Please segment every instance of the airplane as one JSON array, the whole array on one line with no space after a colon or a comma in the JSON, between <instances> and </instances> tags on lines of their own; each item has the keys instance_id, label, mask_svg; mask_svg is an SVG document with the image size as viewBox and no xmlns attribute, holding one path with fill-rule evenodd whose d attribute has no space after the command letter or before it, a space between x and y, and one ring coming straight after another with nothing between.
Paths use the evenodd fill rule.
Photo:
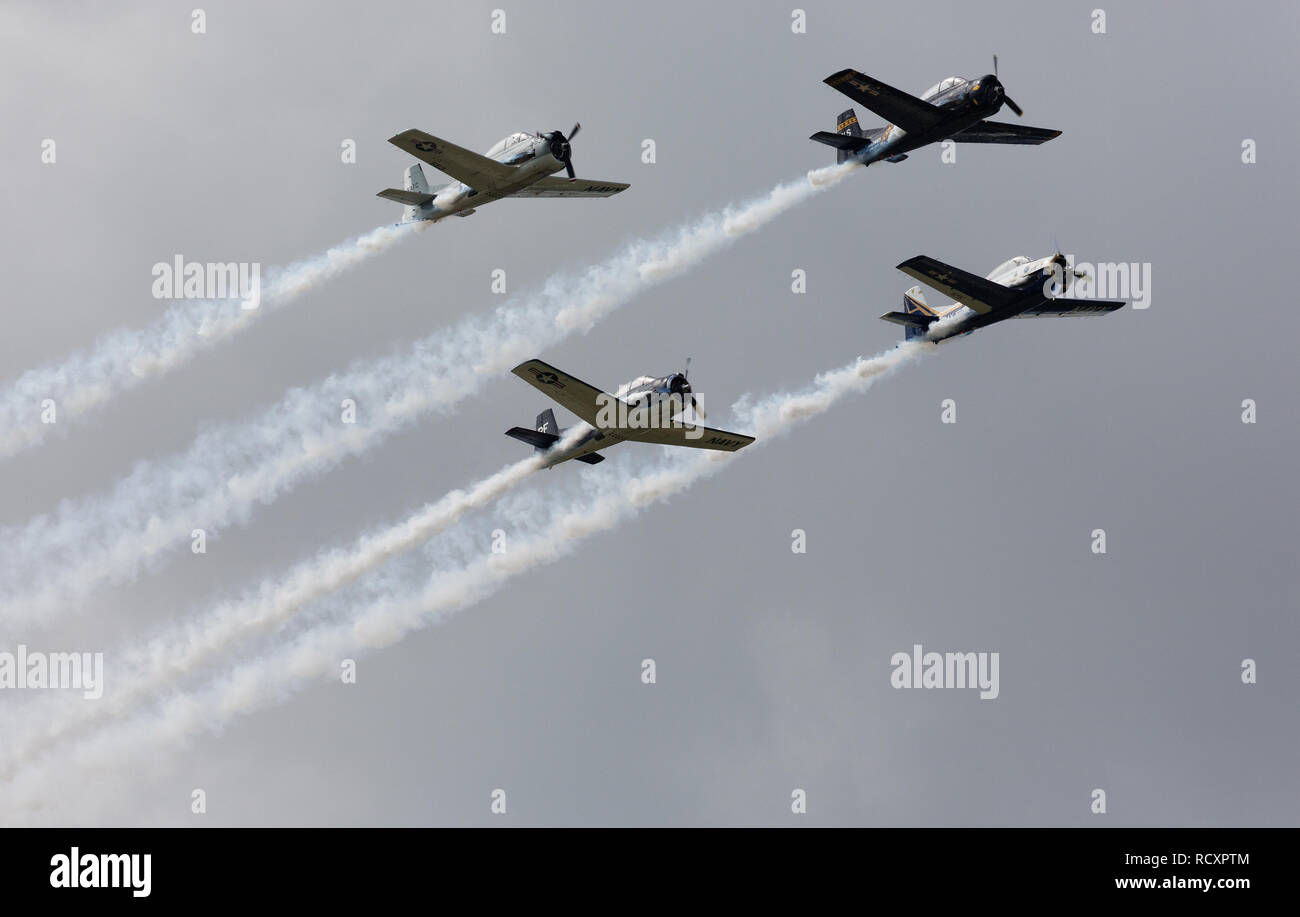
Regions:
<instances>
[{"instance_id":1,"label":"airplane","mask_svg":"<svg viewBox=\"0 0 1300 917\"><path fill-rule=\"evenodd\" d=\"M402 222L435 222L451 215L467 218L481 205L506 197L545 198L569 197L604 198L629 188L627 183L576 178L571 156L571 142L582 126L576 123L567 137L559 130L542 133L518 132L507 136L481 155L419 130L410 129L388 139L390 143L455 179L431 189L418 162L406 170L403 191L389 187L376 195L404 205ZM551 177L563 169L568 178Z\"/></svg>"},{"instance_id":2,"label":"airplane","mask_svg":"<svg viewBox=\"0 0 1300 917\"><path fill-rule=\"evenodd\" d=\"M920 286L914 286L904 294L904 310L885 313L879 318L905 327L905 341L923 338L937 343L1010 318L1104 315L1122 308L1127 302L1071 298L1064 297L1072 279L1086 278L1086 272L1072 270L1065 255L1058 253L1033 261L1023 256L1011 258L982 278L924 255L914 257L897 265L898 269L955 300L951 307L939 312L927 306ZM1061 296L1054 296L1050 290L1059 285Z\"/></svg>"},{"instance_id":3,"label":"airplane","mask_svg":"<svg viewBox=\"0 0 1300 917\"><path fill-rule=\"evenodd\" d=\"M997 75L997 58L994 54L994 72L972 82L959 77L949 77L927 90L919 99L851 69L840 70L823 81L890 122L884 127L862 131L852 107L838 115L835 133L817 131L809 139L837 148L837 163L852 159L866 165L877 161L902 162L909 152L925 145L949 139L969 143L1038 145L1060 135L1061 131L986 120L997 113L1004 104L1021 117L1024 111L1007 95Z\"/></svg>"},{"instance_id":4,"label":"airplane","mask_svg":"<svg viewBox=\"0 0 1300 917\"><path fill-rule=\"evenodd\" d=\"M513 427L504 434L534 446L536 454L545 456L544 469L572 460L594 465L606 459L599 452L625 440L733 452L756 441L754 437L705 427L681 416L688 406L697 417L704 415L688 380L689 360L685 371L656 378L643 376L629 382L613 394L606 393L536 358L517 365L512 372L579 417L583 423L561 430L550 408L536 417L535 429Z\"/></svg>"}]
</instances>

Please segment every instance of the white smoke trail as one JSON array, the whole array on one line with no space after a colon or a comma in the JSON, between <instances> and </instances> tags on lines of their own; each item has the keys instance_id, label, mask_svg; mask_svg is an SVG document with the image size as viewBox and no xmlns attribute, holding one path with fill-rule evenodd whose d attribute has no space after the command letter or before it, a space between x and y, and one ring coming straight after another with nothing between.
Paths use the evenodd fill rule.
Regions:
<instances>
[{"instance_id":1,"label":"white smoke trail","mask_svg":"<svg viewBox=\"0 0 1300 917\"><path fill-rule=\"evenodd\" d=\"M207 431L185 452L166 460L142 462L107 495L61 505L53 517L38 517L23 527L0 532L0 618L13 622L36 622L73 609L102 586L127 582L189 540L193 528L203 527L210 537L226 525L245 522L259 503L269 503L304 480L327 471L349 456L363 453L429 412L451 407L515 365L576 331L586 332L596 321L650 287L680 274L859 168L848 162L779 186L748 205L713 212L656 241L638 240L577 276L556 275L537 293L503 305L488 317L474 317L416 343L407 353L361 364L310 387L291 390L283 400L252 420ZM355 400L359 415L355 424L340 424L337 409L342 397Z\"/></svg>"},{"instance_id":2,"label":"white smoke trail","mask_svg":"<svg viewBox=\"0 0 1300 917\"><path fill-rule=\"evenodd\" d=\"M40 443L56 425L41 422L42 402L51 398L59 411L60 428L140 384L163 375L252 325L267 312L286 304L409 236L419 224L401 224L380 227L333 247L321 254L271 271L261 287L258 308L243 309L238 299L175 302L156 320L143 328L121 329L104 336L88 350L75 353L60 362L25 372L0 394L0 458L8 457Z\"/></svg>"},{"instance_id":3,"label":"white smoke trail","mask_svg":"<svg viewBox=\"0 0 1300 917\"><path fill-rule=\"evenodd\" d=\"M631 479L589 478L593 496L579 505L554 507L551 517L532 538L514 538L508 553L488 555L454 570L436 572L426 586L404 596L383 598L348 621L317 625L286 645L236 668L199 691L166 699L154 714L106 728L69 748L32 760L9 784L7 797L0 797L0 811L38 810L63 794L71 780L84 787L90 773L127 767L224 725L228 720L279 702L311 681L334 671L340 659L391 646L412 632L439 622L493 593L511 579L570 554L584 539L618 526L651 505L668 499L728 464L741 453L677 452L665 466ZM737 405L737 425L756 434L758 445L785 434L802 422L826 412L848 394L864 391L879 378L934 349L934 344L915 341L822 375L805 391L774 395L752 405Z\"/></svg>"},{"instance_id":4,"label":"white smoke trail","mask_svg":"<svg viewBox=\"0 0 1300 917\"><path fill-rule=\"evenodd\" d=\"M142 645L133 644L122 652L112 654L113 691L92 705L73 695L53 695L47 704L35 704L27 729L7 727L5 747L0 748L0 763L24 759L85 723L116 715L201 667L205 661L235 643L282 624L310 602L336 592L401 553L447 529L471 510L482 508L515 488L543 465L536 454L515 463L465 489L458 489L423 507L398 524L361 536L351 547L325 550L293 567L286 575L265 580L260 586L235 599L219 603L200 618L177 623ZM575 424L554 446L562 450L586 433L585 428Z\"/></svg>"}]
</instances>

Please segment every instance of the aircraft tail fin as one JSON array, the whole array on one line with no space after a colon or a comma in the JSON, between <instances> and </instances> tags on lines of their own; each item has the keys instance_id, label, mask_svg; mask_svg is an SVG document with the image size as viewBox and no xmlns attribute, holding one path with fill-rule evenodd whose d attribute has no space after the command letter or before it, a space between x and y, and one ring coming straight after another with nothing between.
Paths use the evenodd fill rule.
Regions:
<instances>
[{"instance_id":1,"label":"aircraft tail fin","mask_svg":"<svg viewBox=\"0 0 1300 917\"><path fill-rule=\"evenodd\" d=\"M537 431L558 436L561 432L552 409L546 409L537 416L535 426Z\"/></svg>"},{"instance_id":2,"label":"aircraft tail fin","mask_svg":"<svg viewBox=\"0 0 1300 917\"><path fill-rule=\"evenodd\" d=\"M938 313L929 307L925 299L923 289L919 285L915 285L904 293L904 311L910 314L914 314L938 318Z\"/></svg>"},{"instance_id":3,"label":"aircraft tail fin","mask_svg":"<svg viewBox=\"0 0 1300 917\"><path fill-rule=\"evenodd\" d=\"M548 449L560 440L562 432L556 420L552 409L548 409L537 415L533 429L514 427L506 431L506 435L532 445L538 450L544 450Z\"/></svg>"},{"instance_id":4,"label":"aircraft tail fin","mask_svg":"<svg viewBox=\"0 0 1300 917\"><path fill-rule=\"evenodd\" d=\"M850 108L840 113L836 120L836 133L843 136L858 138L862 137L863 133L857 119L854 108ZM837 163L843 163L852 153L851 149L842 147L837 150Z\"/></svg>"},{"instance_id":5,"label":"aircraft tail fin","mask_svg":"<svg viewBox=\"0 0 1300 917\"><path fill-rule=\"evenodd\" d=\"M836 121L836 132L818 131L811 135L809 139L837 148L837 162L842 163L872 143L872 137L867 135L860 127L854 110L851 108L839 114Z\"/></svg>"},{"instance_id":6,"label":"aircraft tail fin","mask_svg":"<svg viewBox=\"0 0 1300 917\"><path fill-rule=\"evenodd\" d=\"M926 335L931 324L938 320L939 316L927 305L921 286L913 286L904 295L903 311L889 312L879 317L883 320L905 326L905 340L909 341Z\"/></svg>"},{"instance_id":7,"label":"aircraft tail fin","mask_svg":"<svg viewBox=\"0 0 1300 917\"><path fill-rule=\"evenodd\" d=\"M430 193L430 189L423 171L422 167L418 162L408 167L405 174L404 187L407 190L422 194Z\"/></svg>"},{"instance_id":8,"label":"aircraft tail fin","mask_svg":"<svg viewBox=\"0 0 1300 917\"><path fill-rule=\"evenodd\" d=\"M402 222L413 222L431 219L433 209L431 205L434 198L420 164L416 163L406 169L403 190L389 188L379 192L377 196L403 204L404 208Z\"/></svg>"}]
</instances>

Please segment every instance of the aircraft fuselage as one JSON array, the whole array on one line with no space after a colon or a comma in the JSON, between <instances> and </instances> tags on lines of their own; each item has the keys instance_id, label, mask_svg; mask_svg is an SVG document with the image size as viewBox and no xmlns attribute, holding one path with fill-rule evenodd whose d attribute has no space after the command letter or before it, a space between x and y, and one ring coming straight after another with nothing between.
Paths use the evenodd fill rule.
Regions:
<instances>
[{"instance_id":1,"label":"aircraft fuselage","mask_svg":"<svg viewBox=\"0 0 1300 917\"><path fill-rule=\"evenodd\" d=\"M930 330L929 339L936 342L963 335L1001 321L1014 318L1035 317L1041 314L1040 309L1056 297L1048 292L1051 283L1057 281L1062 284L1061 295L1067 289L1072 275L1064 255L1056 254L1033 261L1021 256L1000 265L985 278L1021 294L1013 304L981 313L964 305L956 304L939 314L940 319Z\"/></svg>"},{"instance_id":2,"label":"aircraft fuselage","mask_svg":"<svg viewBox=\"0 0 1300 917\"><path fill-rule=\"evenodd\" d=\"M645 425L668 423L686 407L691 404L691 387L684 374L676 373L657 378L642 377L620 390L615 396L628 406L623 417L634 424L640 422ZM598 428L585 422L580 422L574 426L561 431L561 440L548 449L537 449L544 457L544 469L592 453L602 451L629 438L619 434L619 427L615 425Z\"/></svg>"},{"instance_id":3,"label":"aircraft fuselage","mask_svg":"<svg viewBox=\"0 0 1300 917\"><path fill-rule=\"evenodd\" d=\"M428 216L421 214L421 219L432 222L475 209L479 206L507 196L532 184L541 178L563 171L566 167L554 154L547 138L531 134L519 133L506 138L494 146L486 155L493 160L517 167L517 180L507 187L488 194L482 194L463 182L451 182L433 189L434 199L428 206Z\"/></svg>"},{"instance_id":4,"label":"aircraft fuselage","mask_svg":"<svg viewBox=\"0 0 1300 917\"><path fill-rule=\"evenodd\" d=\"M891 123L877 139L851 158L866 164L902 155L924 146L947 139L995 115L1003 106L1005 94L1001 84L994 75L990 74L972 82L963 82L950 88L922 98L945 112L947 117L933 128L910 133Z\"/></svg>"}]
</instances>

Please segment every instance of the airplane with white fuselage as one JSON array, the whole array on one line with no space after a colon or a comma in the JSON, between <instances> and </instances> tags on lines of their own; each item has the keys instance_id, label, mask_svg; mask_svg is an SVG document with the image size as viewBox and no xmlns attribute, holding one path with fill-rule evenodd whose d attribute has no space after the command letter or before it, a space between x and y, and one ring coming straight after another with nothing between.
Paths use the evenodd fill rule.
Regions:
<instances>
[{"instance_id":1,"label":"airplane with white fuselage","mask_svg":"<svg viewBox=\"0 0 1300 917\"><path fill-rule=\"evenodd\" d=\"M561 430L550 408L537 416L534 430L515 426L504 434L533 446L547 469L570 459L594 465L605 459L599 452L623 441L680 446L734 452L756 440L751 436L704 427L694 419L704 415L688 380L689 362L686 371L661 377L642 376L620 387L616 393L606 393L536 358L520 364L511 371L578 416L582 423Z\"/></svg>"},{"instance_id":2,"label":"airplane with white fuselage","mask_svg":"<svg viewBox=\"0 0 1300 917\"><path fill-rule=\"evenodd\" d=\"M840 70L823 81L886 120L888 125L863 131L852 108L841 113L836 120L836 132L818 131L810 139L836 148L839 164L851 159L866 165L879 161L902 162L911 150L946 139L961 143L1039 145L1060 135L1061 131L988 120L1005 105L1021 117L1023 111L1007 94L997 75L997 59L994 55L994 72L973 80L952 76L934 85L918 98L852 69Z\"/></svg>"},{"instance_id":3,"label":"airplane with white fuselage","mask_svg":"<svg viewBox=\"0 0 1300 917\"><path fill-rule=\"evenodd\" d=\"M904 310L884 314L879 318L905 327L905 340L923 338L936 342L971 332L1006 319L1018 318L1104 315L1122 308L1126 302L1064 297L1072 280L1085 278L1086 273L1072 269L1066 256L1058 253L1033 261L1023 256L1017 256L1003 263L983 278L924 255L912 258L898 265L898 269L955 300L950 307L938 311L929 307L919 286L914 286L904 294Z\"/></svg>"},{"instance_id":4,"label":"airplane with white fuselage","mask_svg":"<svg viewBox=\"0 0 1300 917\"><path fill-rule=\"evenodd\" d=\"M573 165L571 142L581 128L576 123L567 138L560 130L541 133L520 132L507 136L481 155L414 128L390 138L389 142L455 180L431 189L418 162L407 168L403 190L387 188L376 195L404 205L403 222L437 221L452 215L465 217L475 212L479 206L506 197L539 198L605 198L629 188L627 183L576 178ZM562 170L568 177L553 177Z\"/></svg>"}]
</instances>

